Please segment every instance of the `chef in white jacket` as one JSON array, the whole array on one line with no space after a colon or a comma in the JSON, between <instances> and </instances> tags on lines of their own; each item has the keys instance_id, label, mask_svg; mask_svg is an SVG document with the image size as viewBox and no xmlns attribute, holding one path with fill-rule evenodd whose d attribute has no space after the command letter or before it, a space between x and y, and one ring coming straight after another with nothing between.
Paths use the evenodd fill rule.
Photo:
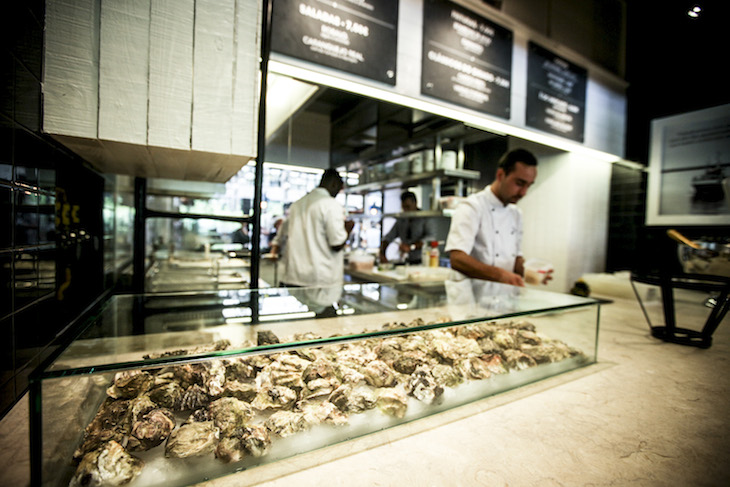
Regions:
<instances>
[{"instance_id":1,"label":"chef in white jacket","mask_svg":"<svg viewBox=\"0 0 730 487\"><path fill-rule=\"evenodd\" d=\"M272 246L272 254L277 255L280 247L286 247L283 257L284 263L284 273L281 279L281 284L287 286L307 286L342 285L344 276L344 260L342 251L354 224L345 220L345 211L341 204L336 201L334 197L343 187L343 181L335 169L329 169L324 172L319 186L291 205L288 217L284 220L277 237L277 244Z\"/></svg>"},{"instance_id":2,"label":"chef in white jacket","mask_svg":"<svg viewBox=\"0 0 730 487\"><path fill-rule=\"evenodd\" d=\"M537 160L533 154L523 149L517 149L505 154L500 160L494 182L483 190L465 199L456 209L452 218L445 249L449 254L451 267L468 277L494 281L524 287L524 260L521 249L522 239L522 212L515 204L525 195L537 177Z\"/></svg>"}]
</instances>

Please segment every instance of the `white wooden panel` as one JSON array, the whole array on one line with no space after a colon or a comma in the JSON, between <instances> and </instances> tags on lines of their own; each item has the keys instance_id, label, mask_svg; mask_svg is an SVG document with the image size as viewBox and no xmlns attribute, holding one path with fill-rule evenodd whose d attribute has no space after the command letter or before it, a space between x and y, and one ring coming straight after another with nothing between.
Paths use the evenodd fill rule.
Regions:
<instances>
[{"instance_id":1,"label":"white wooden panel","mask_svg":"<svg viewBox=\"0 0 730 487\"><path fill-rule=\"evenodd\" d=\"M43 130L48 133L95 138L97 134L98 66L98 38L99 0L48 0L46 7L43 94L44 105L43 122Z\"/></svg>"},{"instance_id":2,"label":"white wooden panel","mask_svg":"<svg viewBox=\"0 0 730 487\"><path fill-rule=\"evenodd\" d=\"M148 143L152 146L186 149L190 148L193 82L193 50L194 0L152 0L150 18Z\"/></svg>"},{"instance_id":3,"label":"white wooden panel","mask_svg":"<svg viewBox=\"0 0 730 487\"><path fill-rule=\"evenodd\" d=\"M233 96L233 69L235 0L197 0L195 6L194 61L192 133L192 150L198 150L229 154L231 149L232 100Z\"/></svg>"},{"instance_id":4,"label":"white wooden panel","mask_svg":"<svg viewBox=\"0 0 730 487\"><path fill-rule=\"evenodd\" d=\"M149 48L149 22L150 0L128 0L123 2L112 0L101 0L99 95L99 138L103 139L141 144L147 144L147 115Z\"/></svg>"},{"instance_id":5,"label":"white wooden panel","mask_svg":"<svg viewBox=\"0 0 730 487\"><path fill-rule=\"evenodd\" d=\"M260 30L261 2L256 0L236 0L235 39L236 43L234 83L233 88L232 140L231 153L238 155L255 156L257 141L259 82Z\"/></svg>"}]
</instances>

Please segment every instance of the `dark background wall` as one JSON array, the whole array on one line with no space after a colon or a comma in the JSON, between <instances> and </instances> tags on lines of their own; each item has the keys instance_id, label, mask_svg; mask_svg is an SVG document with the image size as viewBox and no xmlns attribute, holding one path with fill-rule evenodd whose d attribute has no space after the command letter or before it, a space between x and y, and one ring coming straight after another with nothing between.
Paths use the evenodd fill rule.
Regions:
<instances>
[{"instance_id":1,"label":"dark background wall","mask_svg":"<svg viewBox=\"0 0 730 487\"><path fill-rule=\"evenodd\" d=\"M627 119L626 158L644 165L649 163L650 132L651 120L730 103L730 91L727 86L725 53L730 45L727 35L727 21L730 17L730 3L720 0L711 0L700 2L677 0L654 2L627 0L626 78L629 84L627 92ZM654 268L678 268L677 244L666 236L667 227L645 225L647 173L618 166L614 166L612 174L607 271L631 269L638 265ZM706 238L723 239L730 238L730 226L673 226L688 237L694 239ZM692 19L685 13L696 4L702 4L703 11L698 19Z\"/></svg>"},{"instance_id":2,"label":"dark background wall","mask_svg":"<svg viewBox=\"0 0 730 487\"><path fill-rule=\"evenodd\" d=\"M103 288L100 243L103 179L80 161L40 132L43 13L44 1L9 3L3 6L1 31L3 39L0 55L0 216L0 350L0 418L27 389L29 373L52 351L54 338L76 314L100 293ZM57 292L64 282L63 293Z\"/></svg>"}]
</instances>

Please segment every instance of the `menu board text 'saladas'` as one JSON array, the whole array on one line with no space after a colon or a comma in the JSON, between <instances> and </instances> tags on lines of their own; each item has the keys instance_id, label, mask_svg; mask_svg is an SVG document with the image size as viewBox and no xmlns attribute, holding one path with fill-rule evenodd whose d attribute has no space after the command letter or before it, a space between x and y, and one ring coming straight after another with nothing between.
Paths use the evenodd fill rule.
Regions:
<instances>
[{"instance_id":1,"label":"menu board text 'saladas'","mask_svg":"<svg viewBox=\"0 0 730 487\"><path fill-rule=\"evenodd\" d=\"M396 81L397 35L398 2L393 0L344 0L340 1L320 0L278 0L273 3L272 24L272 50L280 53L393 85Z\"/></svg>"},{"instance_id":2,"label":"menu board text 'saladas'","mask_svg":"<svg viewBox=\"0 0 730 487\"><path fill-rule=\"evenodd\" d=\"M512 49L513 32L453 3L442 0L425 0L424 5L422 75L421 93L504 118L510 119L510 108Z\"/></svg>"},{"instance_id":3,"label":"menu board text 'saladas'","mask_svg":"<svg viewBox=\"0 0 730 487\"><path fill-rule=\"evenodd\" d=\"M530 41L528 59L528 87L526 105L526 124L532 127L581 142L584 140L587 70L564 59Z\"/></svg>"}]
</instances>

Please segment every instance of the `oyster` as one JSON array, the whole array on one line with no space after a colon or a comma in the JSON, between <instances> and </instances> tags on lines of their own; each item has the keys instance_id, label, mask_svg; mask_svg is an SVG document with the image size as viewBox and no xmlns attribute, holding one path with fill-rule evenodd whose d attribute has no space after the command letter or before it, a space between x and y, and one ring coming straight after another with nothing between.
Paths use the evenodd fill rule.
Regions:
<instances>
[{"instance_id":1,"label":"oyster","mask_svg":"<svg viewBox=\"0 0 730 487\"><path fill-rule=\"evenodd\" d=\"M212 397L219 397L223 391L226 380L226 370L224 364L220 361L215 361L210 364L207 375L205 379L205 384L208 394Z\"/></svg>"},{"instance_id":2,"label":"oyster","mask_svg":"<svg viewBox=\"0 0 730 487\"><path fill-rule=\"evenodd\" d=\"M376 398L371 389L364 386L354 386L351 384L343 384L334 391L328 398L329 402L337 406L341 411L357 413L373 408L376 404Z\"/></svg>"},{"instance_id":3,"label":"oyster","mask_svg":"<svg viewBox=\"0 0 730 487\"><path fill-rule=\"evenodd\" d=\"M305 369L311 362L295 355L291 354L279 354L276 359L263 369L257 378L257 382L262 386L283 386L300 391L304 386L302 375Z\"/></svg>"},{"instance_id":4,"label":"oyster","mask_svg":"<svg viewBox=\"0 0 730 487\"><path fill-rule=\"evenodd\" d=\"M170 409L156 408L147 413L133 424L127 447L128 451L148 450L160 444L168 438L175 426L175 419Z\"/></svg>"},{"instance_id":5,"label":"oyster","mask_svg":"<svg viewBox=\"0 0 730 487\"><path fill-rule=\"evenodd\" d=\"M112 440L125 445L130 431L131 425L129 417L130 400L115 400L108 398L103 404L90 424L86 427L82 444L76 450L73 456L75 460L79 460L86 454L98 448L103 444Z\"/></svg>"},{"instance_id":6,"label":"oyster","mask_svg":"<svg viewBox=\"0 0 730 487\"><path fill-rule=\"evenodd\" d=\"M490 355L486 354L480 357L484 361L486 362L488 370L493 374L500 374L507 373L507 370L504 365L501 356L495 353Z\"/></svg>"},{"instance_id":7,"label":"oyster","mask_svg":"<svg viewBox=\"0 0 730 487\"><path fill-rule=\"evenodd\" d=\"M373 360L362 369L362 372L365 377L365 381L370 385L377 388L384 387L394 387L398 382L395 371L384 362L381 360Z\"/></svg>"},{"instance_id":8,"label":"oyster","mask_svg":"<svg viewBox=\"0 0 730 487\"><path fill-rule=\"evenodd\" d=\"M347 424L348 420L347 415L342 412L339 408L329 401L322 401L320 402L305 402L300 405L300 409L304 416L306 422L310 425L315 425L324 423L331 424L338 426Z\"/></svg>"},{"instance_id":9,"label":"oyster","mask_svg":"<svg viewBox=\"0 0 730 487\"><path fill-rule=\"evenodd\" d=\"M487 379L491 376L491 372L489 369L489 363L480 357L472 357L458 362L457 366L462 374L468 379L477 380Z\"/></svg>"},{"instance_id":10,"label":"oyster","mask_svg":"<svg viewBox=\"0 0 730 487\"><path fill-rule=\"evenodd\" d=\"M448 387L454 387L463 382L464 378L461 372L457 368L443 364L436 364L431 369L431 373L438 384Z\"/></svg>"},{"instance_id":11,"label":"oyster","mask_svg":"<svg viewBox=\"0 0 730 487\"><path fill-rule=\"evenodd\" d=\"M511 349L516 348L517 344L516 338L516 334L515 330L507 329L498 329L491 337L493 341L499 348L504 349Z\"/></svg>"},{"instance_id":12,"label":"oyster","mask_svg":"<svg viewBox=\"0 0 730 487\"><path fill-rule=\"evenodd\" d=\"M336 362L342 364L352 367L355 366L364 366L377 359L377 356L375 352L369 348L361 344L355 343L345 344L336 352Z\"/></svg>"},{"instance_id":13,"label":"oyster","mask_svg":"<svg viewBox=\"0 0 730 487\"><path fill-rule=\"evenodd\" d=\"M578 351L559 341L546 341L541 344L536 346L523 346L521 350L532 357L538 364L552 362L557 362L581 354Z\"/></svg>"},{"instance_id":14,"label":"oyster","mask_svg":"<svg viewBox=\"0 0 730 487\"><path fill-rule=\"evenodd\" d=\"M212 421L205 421L203 422L194 422L184 424L170 435L167 441L165 449L165 456L170 457L184 458L188 457L205 455L214 451L220 435L219 430Z\"/></svg>"},{"instance_id":15,"label":"oyster","mask_svg":"<svg viewBox=\"0 0 730 487\"><path fill-rule=\"evenodd\" d=\"M241 441L248 453L255 457L260 457L267 454L269 452L271 445L271 440L268 429L262 425L251 425L243 428L240 437L241 437Z\"/></svg>"},{"instance_id":16,"label":"oyster","mask_svg":"<svg viewBox=\"0 0 730 487\"><path fill-rule=\"evenodd\" d=\"M356 384L365 381L365 376L359 371L352 367L341 364L335 363L335 367L337 378L343 383Z\"/></svg>"},{"instance_id":17,"label":"oyster","mask_svg":"<svg viewBox=\"0 0 730 487\"><path fill-rule=\"evenodd\" d=\"M425 403L430 404L443 393L443 387L437 383L430 371L426 367L421 366L410 376L406 386L408 393Z\"/></svg>"},{"instance_id":18,"label":"oyster","mask_svg":"<svg viewBox=\"0 0 730 487\"><path fill-rule=\"evenodd\" d=\"M407 397L405 393L395 388L383 389L378 396L376 404L380 410L389 415L400 419L404 417L407 407Z\"/></svg>"},{"instance_id":19,"label":"oyster","mask_svg":"<svg viewBox=\"0 0 730 487\"><path fill-rule=\"evenodd\" d=\"M276 344L280 343L279 338L273 332L269 330L263 331L257 331L257 345L263 345Z\"/></svg>"},{"instance_id":20,"label":"oyster","mask_svg":"<svg viewBox=\"0 0 730 487\"><path fill-rule=\"evenodd\" d=\"M107 395L116 399L124 399L133 398L149 390L154 383L154 379L152 375L145 371L126 371L115 374L113 385L107 389Z\"/></svg>"},{"instance_id":21,"label":"oyster","mask_svg":"<svg viewBox=\"0 0 730 487\"><path fill-rule=\"evenodd\" d=\"M255 377L257 372L255 368L252 365L241 360L233 359L225 364L225 376L228 381L235 380L251 379Z\"/></svg>"},{"instance_id":22,"label":"oyster","mask_svg":"<svg viewBox=\"0 0 730 487\"><path fill-rule=\"evenodd\" d=\"M129 401L129 419L131 425L139 420L146 414L159 406L153 402L148 394L143 394Z\"/></svg>"},{"instance_id":23,"label":"oyster","mask_svg":"<svg viewBox=\"0 0 730 487\"><path fill-rule=\"evenodd\" d=\"M282 437L290 436L300 431L307 429L308 425L303 414L300 412L288 411L277 411L270 416L265 422L265 425L268 430Z\"/></svg>"},{"instance_id":24,"label":"oyster","mask_svg":"<svg viewBox=\"0 0 730 487\"><path fill-rule=\"evenodd\" d=\"M72 487L82 486L121 485L131 482L140 472L144 464L142 460L127 453L119 443L113 440L103 444L97 449L83 456L69 484Z\"/></svg>"},{"instance_id":25,"label":"oyster","mask_svg":"<svg viewBox=\"0 0 730 487\"><path fill-rule=\"evenodd\" d=\"M159 406L171 409L171 410L178 411L182 409L182 400L184 391L178 382L172 381L170 382L162 383L149 391L149 396L151 400Z\"/></svg>"},{"instance_id":26,"label":"oyster","mask_svg":"<svg viewBox=\"0 0 730 487\"><path fill-rule=\"evenodd\" d=\"M221 395L223 397L234 397L243 401L250 402L256 397L257 391L255 384L233 380L228 380L224 385Z\"/></svg>"},{"instance_id":27,"label":"oyster","mask_svg":"<svg viewBox=\"0 0 730 487\"><path fill-rule=\"evenodd\" d=\"M453 336L448 334L444 334L433 340L434 353L443 361L450 364L465 358L469 358L477 356L483 353L476 340L471 339L463 336Z\"/></svg>"},{"instance_id":28,"label":"oyster","mask_svg":"<svg viewBox=\"0 0 730 487\"><path fill-rule=\"evenodd\" d=\"M537 365L535 359L521 351L511 349L502 351L502 356L507 367L511 369L522 370Z\"/></svg>"},{"instance_id":29,"label":"oyster","mask_svg":"<svg viewBox=\"0 0 730 487\"><path fill-rule=\"evenodd\" d=\"M215 457L224 462L224 463L228 463L240 461L245 455L245 450L240 438L236 436L229 436L221 439L216 446L215 451Z\"/></svg>"},{"instance_id":30,"label":"oyster","mask_svg":"<svg viewBox=\"0 0 730 487\"><path fill-rule=\"evenodd\" d=\"M284 386L274 386L272 387L265 387L260 390L257 395L251 403L253 408L261 411L271 409L287 409L292 407L298 398L298 396L296 392L289 388Z\"/></svg>"},{"instance_id":31,"label":"oyster","mask_svg":"<svg viewBox=\"0 0 730 487\"><path fill-rule=\"evenodd\" d=\"M183 394L181 401L181 409L184 410L197 409L206 405L210 402L210 398L207 393L203 388L203 387L197 384L193 384L187 388Z\"/></svg>"},{"instance_id":32,"label":"oyster","mask_svg":"<svg viewBox=\"0 0 730 487\"><path fill-rule=\"evenodd\" d=\"M215 426L219 428L221 436L230 436L238 428L246 426L253 418L254 412L249 404L233 397L226 397L216 400L208 405L208 411L210 419L214 422Z\"/></svg>"}]
</instances>

